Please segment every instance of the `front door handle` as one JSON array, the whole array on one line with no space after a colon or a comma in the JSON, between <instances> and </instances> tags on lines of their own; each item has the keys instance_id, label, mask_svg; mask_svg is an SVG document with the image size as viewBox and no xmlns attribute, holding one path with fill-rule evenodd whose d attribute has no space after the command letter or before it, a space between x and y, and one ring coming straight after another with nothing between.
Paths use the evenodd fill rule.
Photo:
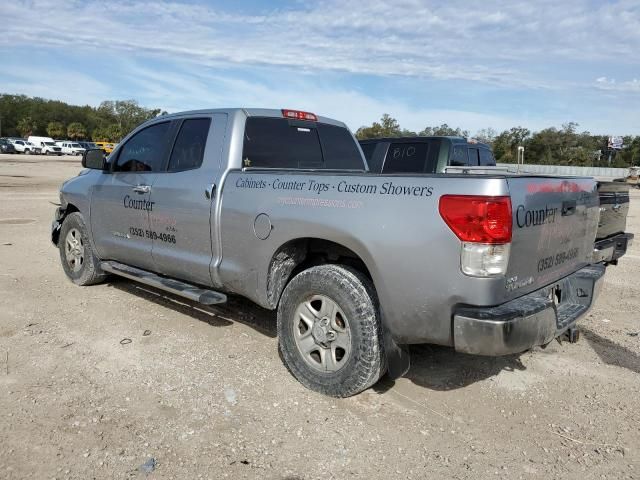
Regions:
<instances>
[{"instance_id":1,"label":"front door handle","mask_svg":"<svg viewBox=\"0 0 640 480\"><path fill-rule=\"evenodd\" d=\"M138 185L134 187L133 186L133 191L139 194L143 194L151 192L150 191L151 187L147 185Z\"/></svg>"}]
</instances>

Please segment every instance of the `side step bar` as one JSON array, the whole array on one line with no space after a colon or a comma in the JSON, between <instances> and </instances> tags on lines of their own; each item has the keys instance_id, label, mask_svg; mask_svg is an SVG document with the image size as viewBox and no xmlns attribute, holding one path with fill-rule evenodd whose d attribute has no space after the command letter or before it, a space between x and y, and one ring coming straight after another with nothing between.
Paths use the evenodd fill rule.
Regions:
<instances>
[{"instance_id":1,"label":"side step bar","mask_svg":"<svg viewBox=\"0 0 640 480\"><path fill-rule=\"evenodd\" d=\"M109 273L115 274L140 283L166 291L200 303L205 305L209 305L225 303L228 300L225 294L214 291L197 287L191 284L174 279L160 276L154 273L113 261L104 261L100 263L101 269Z\"/></svg>"}]
</instances>

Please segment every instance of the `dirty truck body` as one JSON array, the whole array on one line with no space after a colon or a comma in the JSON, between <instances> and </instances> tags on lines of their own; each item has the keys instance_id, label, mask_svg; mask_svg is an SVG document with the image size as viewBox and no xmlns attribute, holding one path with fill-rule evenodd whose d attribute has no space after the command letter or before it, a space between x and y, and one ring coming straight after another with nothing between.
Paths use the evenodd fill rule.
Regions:
<instances>
[{"instance_id":1,"label":"dirty truck body","mask_svg":"<svg viewBox=\"0 0 640 480\"><path fill-rule=\"evenodd\" d=\"M592 264L599 205L595 181L589 178L564 178L526 175L370 174L358 144L342 123L303 112L232 109L198 111L159 117L142 125L121 142L103 165L91 164L90 151L83 161L91 168L63 184L52 235L67 275L78 284L96 283L112 272L210 304L224 301L226 292L241 295L266 308L277 309L280 350L289 369L306 386L334 396L352 395L375 383L387 368L396 377L408 368L406 351L398 346L419 342L451 346L462 352L485 355L509 354L547 343L568 330L591 307L599 291L605 266Z\"/></svg>"}]
</instances>

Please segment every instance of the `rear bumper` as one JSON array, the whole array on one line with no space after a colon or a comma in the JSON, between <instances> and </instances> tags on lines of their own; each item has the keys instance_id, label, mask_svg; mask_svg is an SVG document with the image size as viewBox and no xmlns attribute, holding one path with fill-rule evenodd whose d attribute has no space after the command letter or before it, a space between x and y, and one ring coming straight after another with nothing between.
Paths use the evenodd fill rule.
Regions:
<instances>
[{"instance_id":1,"label":"rear bumper","mask_svg":"<svg viewBox=\"0 0 640 480\"><path fill-rule=\"evenodd\" d=\"M602 262L607 263L613 263L623 256L630 247L634 239L634 235L630 233L622 233L605 239L596 241L594 246L593 259L594 264Z\"/></svg>"},{"instance_id":2,"label":"rear bumper","mask_svg":"<svg viewBox=\"0 0 640 480\"><path fill-rule=\"evenodd\" d=\"M545 345L574 325L578 319L588 312L600 291L605 271L605 265L590 265L568 276L553 284L519 298L495 307L462 307L456 310L453 321L454 344L457 351L472 354L491 356L497 356L518 353L539 345Z\"/></svg>"}]
</instances>

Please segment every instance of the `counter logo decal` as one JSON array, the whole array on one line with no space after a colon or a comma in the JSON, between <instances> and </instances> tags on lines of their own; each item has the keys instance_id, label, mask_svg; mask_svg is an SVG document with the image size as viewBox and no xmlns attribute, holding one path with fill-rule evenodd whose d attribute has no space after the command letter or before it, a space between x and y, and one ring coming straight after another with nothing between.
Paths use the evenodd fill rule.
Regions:
<instances>
[{"instance_id":1,"label":"counter logo decal","mask_svg":"<svg viewBox=\"0 0 640 480\"><path fill-rule=\"evenodd\" d=\"M132 198L128 195L126 195L123 200L123 204L125 209L131 209L149 211L149 212L153 211L153 206L155 202L144 199L140 199L140 200Z\"/></svg>"},{"instance_id":2,"label":"counter logo decal","mask_svg":"<svg viewBox=\"0 0 640 480\"><path fill-rule=\"evenodd\" d=\"M544 208L527 210L523 205L519 205L516 210L516 222L519 228L523 228L547 224L555 223L556 215L558 208L556 207L552 208L545 206Z\"/></svg>"}]
</instances>

